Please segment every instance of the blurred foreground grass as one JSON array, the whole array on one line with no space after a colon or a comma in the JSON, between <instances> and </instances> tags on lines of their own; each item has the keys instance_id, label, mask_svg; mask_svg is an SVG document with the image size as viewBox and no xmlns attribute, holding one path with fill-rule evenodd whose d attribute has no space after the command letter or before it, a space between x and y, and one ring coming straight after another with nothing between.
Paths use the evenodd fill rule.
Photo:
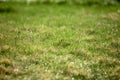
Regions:
<instances>
[{"instance_id":1,"label":"blurred foreground grass","mask_svg":"<svg viewBox=\"0 0 120 80\"><path fill-rule=\"evenodd\" d=\"M18 3L0 3L0 80L119 80L120 78L119 73L120 75L120 10L119 5L113 6L99 6L95 5L95 6L71 5L67 5L45 4L35 4L27 5L23 3Z\"/></svg>"}]
</instances>

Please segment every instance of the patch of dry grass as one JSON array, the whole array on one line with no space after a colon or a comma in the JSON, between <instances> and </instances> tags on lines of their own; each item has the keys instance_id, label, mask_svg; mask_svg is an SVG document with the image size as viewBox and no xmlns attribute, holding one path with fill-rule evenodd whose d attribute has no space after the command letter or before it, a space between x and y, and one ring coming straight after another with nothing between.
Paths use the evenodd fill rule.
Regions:
<instances>
[{"instance_id":1,"label":"patch of dry grass","mask_svg":"<svg viewBox=\"0 0 120 80\"><path fill-rule=\"evenodd\" d=\"M9 51L10 50L10 46L9 45L5 45L1 47L0 48L0 52L4 53L5 52Z\"/></svg>"},{"instance_id":2,"label":"patch of dry grass","mask_svg":"<svg viewBox=\"0 0 120 80\"><path fill-rule=\"evenodd\" d=\"M21 66L19 64L19 66L15 64L11 59L4 58L0 59L0 79L4 79L2 80L7 79L9 78L5 76L17 76L22 74L22 70L21 72L19 67Z\"/></svg>"},{"instance_id":3,"label":"patch of dry grass","mask_svg":"<svg viewBox=\"0 0 120 80\"><path fill-rule=\"evenodd\" d=\"M102 17L105 19L111 20L119 22L120 20L120 15L116 12L113 12L109 13Z\"/></svg>"},{"instance_id":4,"label":"patch of dry grass","mask_svg":"<svg viewBox=\"0 0 120 80\"><path fill-rule=\"evenodd\" d=\"M71 76L71 78L74 77L75 79L79 79L79 78L83 79L87 79L88 78L89 79L93 77L92 74L91 69L86 67L81 67L77 66L74 62L70 62L70 64L69 62L65 69L63 73L66 75Z\"/></svg>"}]
</instances>

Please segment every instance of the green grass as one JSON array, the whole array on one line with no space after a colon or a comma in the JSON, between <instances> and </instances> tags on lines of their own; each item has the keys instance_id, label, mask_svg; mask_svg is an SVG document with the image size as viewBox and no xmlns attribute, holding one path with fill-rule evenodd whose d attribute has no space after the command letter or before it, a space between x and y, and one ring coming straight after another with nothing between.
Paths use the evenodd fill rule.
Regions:
<instances>
[{"instance_id":1,"label":"green grass","mask_svg":"<svg viewBox=\"0 0 120 80\"><path fill-rule=\"evenodd\" d=\"M57 80L119 80L120 78L119 73L120 75L120 10L119 5L115 6L95 6L71 5L41 4L37 5L35 4L27 5L23 3L12 3L0 3L0 80Z\"/></svg>"}]
</instances>

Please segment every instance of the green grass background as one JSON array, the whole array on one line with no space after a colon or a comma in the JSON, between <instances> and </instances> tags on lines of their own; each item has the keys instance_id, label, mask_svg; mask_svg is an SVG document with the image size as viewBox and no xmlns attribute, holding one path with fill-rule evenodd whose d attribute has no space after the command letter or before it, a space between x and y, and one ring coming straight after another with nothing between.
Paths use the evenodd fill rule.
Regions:
<instances>
[{"instance_id":1,"label":"green grass background","mask_svg":"<svg viewBox=\"0 0 120 80\"><path fill-rule=\"evenodd\" d=\"M62 5L54 4L32 4L28 5L25 3L21 3L11 2L5 3L1 2L0 5L0 79L3 80L119 80L120 78L119 73L120 75L120 37L120 5L111 5L107 6L103 5L95 5L91 6L85 5L70 5L66 4Z\"/></svg>"}]
</instances>

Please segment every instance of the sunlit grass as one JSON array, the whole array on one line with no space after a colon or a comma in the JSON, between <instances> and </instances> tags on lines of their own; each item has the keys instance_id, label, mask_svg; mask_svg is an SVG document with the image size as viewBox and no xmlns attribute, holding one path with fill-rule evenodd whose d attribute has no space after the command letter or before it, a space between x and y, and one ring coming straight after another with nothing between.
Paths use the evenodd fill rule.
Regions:
<instances>
[{"instance_id":1,"label":"sunlit grass","mask_svg":"<svg viewBox=\"0 0 120 80\"><path fill-rule=\"evenodd\" d=\"M0 12L0 79L5 80L29 80L27 79L34 80L90 80L116 80L120 79L120 49L120 37L119 39L120 31L120 15L118 6L85 6L65 5L47 4L49 5L44 4L36 5L34 4L28 5L21 3L8 3L9 5L4 3L0 3L1 5L5 5L5 11ZM9 12L7 10L9 6L11 8Z\"/></svg>"}]
</instances>

